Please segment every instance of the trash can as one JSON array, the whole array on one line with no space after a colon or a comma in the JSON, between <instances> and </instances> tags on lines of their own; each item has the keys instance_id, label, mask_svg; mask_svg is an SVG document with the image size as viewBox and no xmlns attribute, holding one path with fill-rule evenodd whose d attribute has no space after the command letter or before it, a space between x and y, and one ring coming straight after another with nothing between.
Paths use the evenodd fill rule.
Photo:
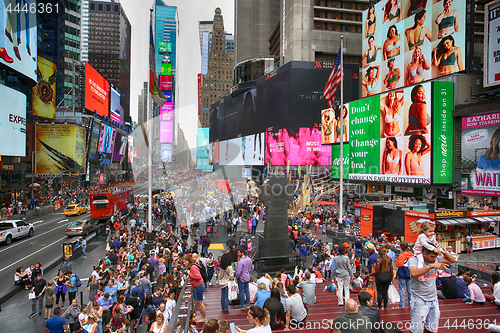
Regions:
<instances>
[{"instance_id":1,"label":"trash can","mask_svg":"<svg viewBox=\"0 0 500 333\"><path fill-rule=\"evenodd\" d=\"M66 242L62 244L62 248L63 256L65 257L69 257L70 262L71 261L82 255L83 251L82 252L81 241L82 237L77 237L68 242Z\"/></svg>"}]
</instances>

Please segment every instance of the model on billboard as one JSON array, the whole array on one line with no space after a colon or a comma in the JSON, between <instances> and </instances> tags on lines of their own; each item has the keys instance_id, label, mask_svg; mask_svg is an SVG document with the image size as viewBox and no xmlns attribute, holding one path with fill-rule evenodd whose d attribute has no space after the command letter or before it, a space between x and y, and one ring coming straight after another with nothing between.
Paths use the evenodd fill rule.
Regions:
<instances>
[{"instance_id":1,"label":"model on billboard","mask_svg":"<svg viewBox=\"0 0 500 333\"><path fill-rule=\"evenodd\" d=\"M363 74L362 81L362 85L366 88L367 94L365 95L370 96L376 94L378 91L377 87L377 83L379 79L380 73L380 66L376 65L378 66L369 67L365 73Z\"/></svg>"},{"instance_id":2,"label":"model on billboard","mask_svg":"<svg viewBox=\"0 0 500 333\"><path fill-rule=\"evenodd\" d=\"M376 26L376 21L377 15L376 17L375 9L373 5L369 6L368 15L366 23L366 38L368 38L374 35L375 34Z\"/></svg>"},{"instance_id":3,"label":"model on billboard","mask_svg":"<svg viewBox=\"0 0 500 333\"><path fill-rule=\"evenodd\" d=\"M21 40L22 32L25 32L25 39L27 53L31 56L30 40L30 11L23 8L31 8L31 0L10 0L11 7L20 6L23 10L13 10L9 11L7 15L1 17L2 21L7 16L6 28L2 30L14 46L14 52L17 58L21 61L21 55L19 49L20 44L21 46ZM21 12L25 13L24 14L24 27L21 27ZM14 30L12 27L13 20L16 24L16 28ZM37 61L35 57L32 57L33 61ZM15 19L14 19L13 15L16 15Z\"/></svg>"},{"instance_id":4,"label":"model on billboard","mask_svg":"<svg viewBox=\"0 0 500 333\"><path fill-rule=\"evenodd\" d=\"M0 1L0 57L5 61L8 63L13 63L14 60L9 56L5 48L5 37L4 30L6 34L7 33L6 26L6 19L5 21L6 14L6 10L5 8L4 1Z\"/></svg>"},{"instance_id":5,"label":"model on billboard","mask_svg":"<svg viewBox=\"0 0 500 333\"><path fill-rule=\"evenodd\" d=\"M442 38L452 34L459 31L459 11L455 9L451 9L452 3L453 5L453 0L445 0L442 2L443 6L443 12L437 16L435 22L438 26L439 30L438 34L438 38Z\"/></svg>"},{"instance_id":6,"label":"model on billboard","mask_svg":"<svg viewBox=\"0 0 500 333\"><path fill-rule=\"evenodd\" d=\"M425 8L427 4L427 0L410 0L410 3L407 14L407 17L409 17L417 13Z\"/></svg>"},{"instance_id":7,"label":"model on billboard","mask_svg":"<svg viewBox=\"0 0 500 333\"><path fill-rule=\"evenodd\" d=\"M423 45L426 37L431 43L432 39L432 32L428 27L424 25L426 18L426 11L425 9L418 12L414 17L414 25L411 27L405 30L405 34L407 41L408 46L408 50L412 51L415 47Z\"/></svg>"},{"instance_id":8,"label":"model on billboard","mask_svg":"<svg viewBox=\"0 0 500 333\"><path fill-rule=\"evenodd\" d=\"M401 72L399 68L395 68L395 65L394 58L390 58L387 64L389 71L384 80L384 84L386 85L386 90L391 90L396 88L397 83L401 78Z\"/></svg>"},{"instance_id":9,"label":"model on billboard","mask_svg":"<svg viewBox=\"0 0 500 333\"><path fill-rule=\"evenodd\" d=\"M391 25L388 30L387 37L386 41L384 42L383 51L383 60L386 60L390 58L398 56L400 53L400 36L398 33L396 25Z\"/></svg>"},{"instance_id":10,"label":"model on billboard","mask_svg":"<svg viewBox=\"0 0 500 333\"><path fill-rule=\"evenodd\" d=\"M383 23L385 23L388 19L390 23L394 24L400 22L402 19L402 10L401 1L397 0L388 0L385 6L384 7L384 18Z\"/></svg>"},{"instance_id":11,"label":"model on billboard","mask_svg":"<svg viewBox=\"0 0 500 333\"><path fill-rule=\"evenodd\" d=\"M403 108L404 100L404 90L390 91L385 97L381 98L380 108L381 110L381 117L385 124L385 129L383 133L382 137L386 137L401 136L401 128L399 122L401 119L401 112ZM402 94L400 98L398 98L398 94Z\"/></svg>"},{"instance_id":12,"label":"model on billboard","mask_svg":"<svg viewBox=\"0 0 500 333\"><path fill-rule=\"evenodd\" d=\"M412 88L411 95L411 99L412 103L409 109L408 127L406 128L405 135L415 135L425 134L429 133L427 126L427 105L425 99L426 99L424 87L420 84Z\"/></svg>"},{"instance_id":13,"label":"model on billboard","mask_svg":"<svg viewBox=\"0 0 500 333\"><path fill-rule=\"evenodd\" d=\"M424 80L424 70L430 70L430 63L424 56L420 47L416 46L413 51L411 61L408 65L406 70L405 79L405 85L409 85L419 83Z\"/></svg>"},{"instance_id":14,"label":"model on billboard","mask_svg":"<svg viewBox=\"0 0 500 333\"><path fill-rule=\"evenodd\" d=\"M433 60L433 65L439 68L441 76L447 75L455 72L457 65L459 71L462 71L464 68L462 61L461 53L461 49L459 46L455 46L455 39L451 36L445 36L439 43L436 48L434 48L432 52Z\"/></svg>"},{"instance_id":15,"label":"model on billboard","mask_svg":"<svg viewBox=\"0 0 500 333\"><path fill-rule=\"evenodd\" d=\"M344 137L343 142L348 142L348 111L346 107L344 105L343 110L343 135ZM337 116L334 122L335 134L335 141L333 142L340 143L341 141L340 134L341 130L340 126L341 122L340 116L340 112L338 112L338 118Z\"/></svg>"},{"instance_id":16,"label":"model on billboard","mask_svg":"<svg viewBox=\"0 0 500 333\"><path fill-rule=\"evenodd\" d=\"M412 135L409 140L409 144L408 146L410 151L406 154L405 159L405 170L407 175L414 176L425 176L422 166L422 156L430 152L431 148L429 143L425 137L421 135Z\"/></svg>"},{"instance_id":17,"label":"model on billboard","mask_svg":"<svg viewBox=\"0 0 500 333\"><path fill-rule=\"evenodd\" d=\"M363 68L369 67L371 63L376 62L377 56L377 52L382 50L382 47L379 45L375 45L374 42L374 38L375 37L371 36L368 39L368 49L363 55L362 60Z\"/></svg>"},{"instance_id":18,"label":"model on billboard","mask_svg":"<svg viewBox=\"0 0 500 333\"><path fill-rule=\"evenodd\" d=\"M496 171L500 170L500 160L499 156L500 152L500 127L495 130L495 131L492 135L490 140L490 144L486 151L484 155L481 155L478 161L477 168L486 171Z\"/></svg>"},{"instance_id":19,"label":"model on billboard","mask_svg":"<svg viewBox=\"0 0 500 333\"><path fill-rule=\"evenodd\" d=\"M240 121L238 132L240 134L248 134L248 132L253 130L256 126L255 121L256 121L255 106L254 99L252 91L250 91L245 94L245 97L243 107L243 111L241 116Z\"/></svg>"},{"instance_id":20,"label":"model on billboard","mask_svg":"<svg viewBox=\"0 0 500 333\"><path fill-rule=\"evenodd\" d=\"M398 143L396 137L390 137L386 139L386 147L383 154L382 161L382 174L396 174L401 175L402 169L402 150L398 149Z\"/></svg>"},{"instance_id":21,"label":"model on billboard","mask_svg":"<svg viewBox=\"0 0 500 333\"><path fill-rule=\"evenodd\" d=\"M335 120L334 110L330 108L331 109L326 109L322 111L321 119L322 129L322 144L330 144L334 142L335 136L333 131L333 127Z\"/></svg>"}]
</instances>

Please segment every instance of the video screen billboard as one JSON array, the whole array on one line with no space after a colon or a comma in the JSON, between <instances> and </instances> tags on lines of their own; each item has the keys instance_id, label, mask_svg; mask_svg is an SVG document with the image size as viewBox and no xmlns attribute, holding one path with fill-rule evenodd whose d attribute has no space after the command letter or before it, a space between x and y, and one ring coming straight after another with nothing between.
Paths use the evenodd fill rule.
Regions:
<instances>
[{"instance_id":1,"label":"video screen billboard","mask_svg":"<svg viewBox=\"0 0 500 333\"><path fill-rule=\"evenodd\" d=\"M116 131L111 127L107 125L103 124L101 124L101 128L99 137L98 152L112 154L113 152L114 144L116 133Z\"/></svg>"},{"instance_id":2,"label":"video screen billboard","mask_svg":"<svg viewBox=\"0 0 500 333\"><path fill-rule=\"evenodd\" d=\"M160 121L160 143L172 143L173 141L173 122Z\"/></svg>"},{"instance_id":3,"label":"video screen billboard","mask_svg":"<svg viewBox=\"0 0 500 333\"><path fill-rule=\"evenodd\" d=\"M362 99L346 105L350 116L349 169L349 179L354 180L395 183L418 184L427 185L432 183L452 183L453 128L452 124L453 96L453 82L434 82L434 86L429 82L387 93ZM431 163L431 152L434 157L434 169Z\"/></svg>"},{"instance_id":4,"label":"video screen billboard","mask_svg":"<svg viewBox=\"0 0 500 333\"><path fill-rule=\"evenodd\" d=\"M101 127L100 123L94 120L92 127L92 131L90 141L88 153L88 159L91 160L95 160L97 157L97 153L99 142L99 136Z\"/></svg>"},{"instance_id":5,"label":"video screen billboard","mask_svg":"<svg viewBox=\"0 0 500 333\"><path fill-rule=\"evenodd\" d=\"M109 89L109 85L108 81L103 78L89 63L86 63L86 70L85 74L86 78L85 93L85 108L92 112L96 111L99 116L109 117L109 102L108 98Z\"/></svg>"},{"instance_id":6,"label":"video screen billboard","mask_svg":"<svg viewBox=\"0 0 500 333\"><path fill-rule=\"evenodd\" d=\"M163 92L163 93L167 100L167 102L173 102L172 92Z\"/></svg>"},{"instance_id":7,"label":"video screen billboard","mask_svg":"<svg viewBox=\"0 0 500 333\"><path fill-rule=\"evenodd\" d=\"M171 91L172 89L172 75L160 75L160 90L165 91Z\"/></svg>"},{"instance_id":8,"label":"video screen billboard","mask_svg":"<svg viewBox=\"0 0 500 333\"><path fill-rule=\"evenodd\" d=\"M56 64L38 56L37 65L37 85L33 89L33 115L46 118L53 119L55 118L56 104Z\"/></svg>"},{"instance_id":9,"label":"video screen billboard","mask_svg":"<svg viewBox=\"0 0 500 333\"><path fill-rule=\"evenodd\" d=\"M0 154L4 156L18 156L22 157L26 156L26 117L27 99L26 95L18 91L0 84Z\"/></svg>"},{"instance_id":10,"label":"video screen billboard","mask_svg":"<svg viewBox=\"0 0 500 333\"><path fill-rule=\"evenodd\" d=\"M497 28L500 26L500 1L496 0L485 5L485 26L484 36L488 36L484 40L484 60L483 83L484 86L491 86L500 84L500 42L499 44L500 36L500 29Z\"/></svg>"},{"instance_id":11,"label":"video screen billboard","mask_svg":"<svg viewBox=\"0 0 500 333\"><path fill-rule=\"evenodd\" d=\"M162 162L172 162L172 144L161 144L160 146L162 153Z\"/></svg>"},{"instance_id":12,"label":"video screen billboard","mask_svg":"<svg viewBox=\"0 0 500 333\"><path fill-rule=\"evenodd\" d=\"M199 127L197 130L197 157L209 158L209 128L207 127Z\"/></svg>"},{"instance_id":13,"label":"video screen billboard","mask_svg":"<svg viewBox=\"0 0 500 333\"><path fill-rule=\"evenodd\" d=\"M212 142L214 143L210 143L209 150L209 154L210 164L212 165L215 163L219 164L219 142Z\"/></svg>"},{"instance_id":14,"label":"video screen billboard","mask_svg":"<svg viewBox=\"0 0 500 333\"><path fill-rule=\"evenodd\" d=\"M445 1L383 0L364 11L362 17L362 64L363 68L362 81L362 97L368 96L435 78L464 70L465 59L466 5L466 0L453 0Z\"/></svg>"},{"instance_id":15,"label":"video screen billboard","mask_svg":"<svg viewBox=\"0 0 500 333\"><path fill-rule=\"evenodd\" d=\"M500 112L471 116L462 118L462 145L461 149L462 161L462 194L484 195L491 196L500 196L500 166L498 150L498 142L500 142Z\"/></svg>"},{"instance_id":16,"label":"video screen billboard","mask_svg":"<svg viewBox=\"0 0 500 333\"><path fill-rule=\"evenodd\" d=\"M161 75L172 75L172 64L170 63L161 63Z\"/></svg>"},{"instance_id":17,"label":"video screen billboard","mask_svg":"<svg viewBox=\"0 0 500 333\"><path fill-rule=\"evenodd\" d=\"M332 63L291 62L279 68L276 73L270 74L257 80L257 85L246 90L235 91L232 95L227 97L220 103L214 104L209 112L210 142L221 141L253 134L264 132L269 129L276 130L282 128L297 130L302 127L314 127L319 123L317 114L309 110L321 110L327 108L327 103L323 95L323 91L331 70ZM345 64L345 86L356 86L360 83L358 78L359 64ZM357 89L345 89L343 99L347 102L359 98Z\"/></svg>"},{"instance_id":18,"label":"video screen billboard","mask_svg":"<svg viewBox=\"0 0 500 333\"><path fill-rule=\"evenodd\" d=\"M118 132L116 132L116 136L115 141L113 152L113 158L112 156L113 161L121 161L121 160L126 153L127 147L127 136L122 134Z\"/></svg>"},{"instance_id":19,"label":"video screen billboard","mask_svg":"<svg viewBox=\"0 0 500 333\"><path fill-rule=\"evenodd\" d=\"M4 50L0 52L0 65L8 68L24 78L30 80L35 86L37 79L37 9L37 0L0 0L0 48Z\"/></svg>"},{"instance_id":20,"label":"video screen billboard","mask_svg":"<svg viewBox=\"0 0 500 333\"><path fill-rule=\"evenodd\" d=\"M301 128L297 131L286 129L281 129L277 131L265 133L265 164L280 165L287 165L289 161L291 165L318 165L329 166L332 162L332 146L321 145L321 133L319 129L315 128Z\"/></svg>"},{"instance_id":21,"label":"video screen billboard","mask_svg":"<svg viewBox=\"0 0 500 333\"><path fill-rule=\"evenodd\" d=\"M331 108L325 109L321 111L321 144L332 144L341 142L341 130L343 138L342 142L347 143L349 140L349 115L345 106L343 110L342 120L341 118L340 111ZM343 123L343 128L341 129L340 124Z\"/></svg>"},{"instance_id":22,"label":"video screen billboard","mask_svg":"<svg viewBox=\"0 0 500 333\"><path fill-rule=\"evenodd\" d=\"M160 109L160 120L163 121L173 121L173 103L169 102L165 102L165 103Z\"/></svg>"},{"instance_id":23,"label":"video screen billboard","mask_svg":"<svg viewBox=\"0 0 500 333\"><path fill-rule=\"evenodd\" d=\"M112 87L111 86L110 95L111 104L110 109L110 119L120 123L121 119L120 100L120 95L117 90L116 90Z\"/></svg>"},{"instance_id":24,"label":"video screen billboard","mask_svg":"<svg viewBox=\"0 0 500 333\"><path fill-rule=\"evenodd\" d=\"M57 174L63 171L84 172L85 168L85 128L78 126L68 125L36 124L36 141L35 174L46 174L51 172Z\"/></svg>"}]
</instances>

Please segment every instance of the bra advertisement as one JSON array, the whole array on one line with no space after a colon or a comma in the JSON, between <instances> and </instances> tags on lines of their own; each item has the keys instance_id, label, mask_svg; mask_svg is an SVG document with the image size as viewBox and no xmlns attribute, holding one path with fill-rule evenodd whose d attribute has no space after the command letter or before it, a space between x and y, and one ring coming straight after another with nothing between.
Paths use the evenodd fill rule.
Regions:
<instances>
[{"instance_id":1,"label":"bra advertisement","mask_svg":"<svg viewBox=\"0 0 500 333\"><path fill-rule=\"evenodd\" d=\"M465 60L466 0L383 0L363 12L362 25L362 64L363 68L362 81L362 96L365 97L419 83L435 78L464 70Z\"/></svg>"},{"instance_id":2,"label":"bra advertisement","mask_svg":"<svg viewBox=\"0 0 500 333\"><path fill-rule=\"evenodd\" d=\"M434 86L429 82L352 102L346 105L349 115L349 180L430 185L432 180L436 183L452 183L453 129L452 113L453 107L453 83L445 82L434 82Z\"/></svg>"},{"instance_id":3,"label":"bra advertisement","mask_svg":"<svg viewBox=\"0 0 500 333\"><path fill-rule=\"evenodd\" d=\"M500 162L499 158L500 150L500 112L492 113L467 117L462 117L462 188L461 190L462 194L466 194L496 196L500 196Z\"/></svg>"}]
</instances>

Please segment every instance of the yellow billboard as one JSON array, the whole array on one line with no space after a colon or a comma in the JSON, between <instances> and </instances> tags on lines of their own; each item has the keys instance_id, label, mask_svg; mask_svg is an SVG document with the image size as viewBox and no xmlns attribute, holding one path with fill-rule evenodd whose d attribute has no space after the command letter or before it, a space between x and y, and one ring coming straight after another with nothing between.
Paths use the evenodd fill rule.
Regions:
<instances>
[{"instance_id":1,"label":"yellow billboard","mask_svg":"<svg viewBox=\"0 0 500 333\"><path fill-rule=\"evenodd\" d=\"M63 171L84 172L85 168L85 128L78 126L68 125L36 124L36 141L35 174L44 174L51 173L58 174Z\"/></svg>"},{"instance_id":2,"label":"yellow billboard","mask_svg":"<svg viewBox=\"0 0 500 333\"><path fill-rule=\"evenodd\" d=\"M56 64L38 56L37 67L37 85L33 89L33 115L53 119L55 118L56 104Z\"/></svg>"}]
</instances>

